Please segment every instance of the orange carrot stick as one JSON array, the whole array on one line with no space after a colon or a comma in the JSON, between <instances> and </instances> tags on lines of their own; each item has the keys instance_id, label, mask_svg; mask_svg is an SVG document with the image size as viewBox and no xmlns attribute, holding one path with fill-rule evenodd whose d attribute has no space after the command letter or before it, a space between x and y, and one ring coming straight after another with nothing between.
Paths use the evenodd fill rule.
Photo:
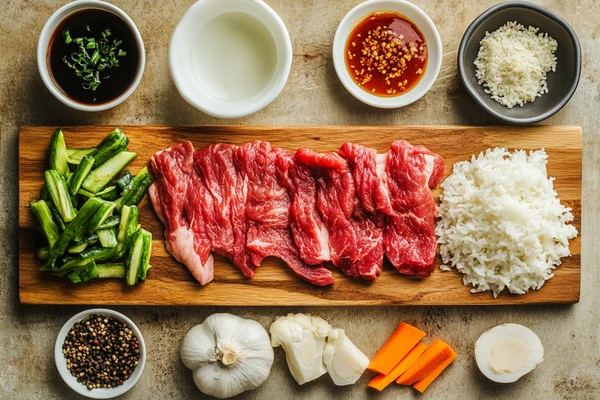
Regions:
<instances>
[{"instance_id":1,"label":"orange carrot stick","mask_svg":"<svg viewBox=\"0 0 600 400\"><path fill-rule=\"evenodd\" d=\"M424 379L428 375L441 363L452 355L453 351L447 344L437 338L425 351L413 365L395 381L398 383L405 385L411 385L420 380Z\"/></svg>"},{"instance_id":2,"label":"orange carrot stick","mask_svg":"<svg viewBox=\"0 0 600 400\"><path fill-rule=\"evenodd\" d=\"M401 322L390 337L370 362L368 369L372 371L380 373L387 376L390 372L426 334L408 323Z\"/></svg>"},{"instance_id":3,"label":"orange carrot stick","mask_svg":"<svg viewBox=\"0 0 600 400\"><path fill-rule=\"evenodd\" d=\"M450 357L449 357L440 364L429 374L424 378L416 382L413 387L420 392L423 393L427 388L444 370L457 356L453 349Z\"/></svg>"},{"instance_id":4,"label":"orange carrot stick","mask_svg":"<svg viewBox=\"0 0 600 400\"><path fill-rule=\"evenodd\" d=\"M369 382L368 386L381 391L408 369L423 353L427 347L423 342L419 342L390 372L388 375L379 374Z\"/></svg>"}]
</instances>

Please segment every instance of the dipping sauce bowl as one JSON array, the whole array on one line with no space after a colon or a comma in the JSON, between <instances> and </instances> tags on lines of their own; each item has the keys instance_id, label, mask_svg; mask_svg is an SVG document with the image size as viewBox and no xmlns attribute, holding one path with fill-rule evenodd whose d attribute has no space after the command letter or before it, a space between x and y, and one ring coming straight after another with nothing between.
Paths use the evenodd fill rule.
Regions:
<instances>
[{"instance_id":1,"label":"dipping sauce bowl","mask_svg":"<svg viewBox=\"0 0 600 400\"><path fill-rule=\"evenodd\" d=\"M101 111L109 109L123 102L136 90L143 76L145 65L145 51L141 35L131 18L119 8L107 2L95 0L77 0L60 7L48 20L41 31L37 47L37 62L40 75L46 87L61 102L74 109L84 111ZM81 67L73 57L79 50L74 42L65 45L64 33L67 29L73 36L73 40L77 37L89 37L99 41L101 31L110 29L110 34L107 38L111 46L117 41L121 42L116 48L125 52L115 58L120 65L104 69L98 73L99 86L94 91L88 86L93 80L87 81L76 75L76 71L64 62L63 57L72 65L81 70L89 67ZM85 52L93 55L95 49L89 49ZM88 85L84 90L81 85Z\"/></svg>"},{"instance_id":2,"label":"dipping sauce bowl","mask_svg":"<svg viewBox=\"0 0 600 400\"><path fill-rule=\"evenodd\" d=\"M281 18L265 3L259 0L201 0L190 7L177 26L170 41L169 60L171 75L180 94L191 105L209 115L220 118L237 118L253 114L270 104L282 92L288 77L292 60L292 49L289 34Z\"/></svg>"}]
</instances>

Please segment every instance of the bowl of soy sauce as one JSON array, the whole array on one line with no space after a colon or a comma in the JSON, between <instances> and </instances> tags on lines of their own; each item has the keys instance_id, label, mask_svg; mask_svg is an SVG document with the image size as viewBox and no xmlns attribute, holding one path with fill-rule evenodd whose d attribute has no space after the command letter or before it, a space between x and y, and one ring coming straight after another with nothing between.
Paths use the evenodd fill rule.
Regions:
<instances>
[{"instance_id":1,"label":"bowl of soy sauce","mask_svg":"<svg viewBox=\"0 0 600 400\"><path fill-rule=\"evenodd\" d=\"M102 111L120 104L132 94L140 83L145 68L145 52L142 38L135 24L127 14L112 4L96 0L79 0L67 4L56 11L49 19L43 28L38 42L37 53L38 68L42 79L49 91L61 102L74 109L85 111Z\"/></svg>"}]
</instances>

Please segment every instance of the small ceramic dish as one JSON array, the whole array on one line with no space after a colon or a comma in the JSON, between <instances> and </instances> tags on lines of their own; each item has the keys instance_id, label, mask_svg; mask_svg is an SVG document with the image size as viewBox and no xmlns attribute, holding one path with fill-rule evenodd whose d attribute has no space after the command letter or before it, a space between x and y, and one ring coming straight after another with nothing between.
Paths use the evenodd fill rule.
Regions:
<instances>
[{"instance_id":1,"label":"small ceramic dish","mask_svg":"<svg viewBox=\"0 0 600 400\"><path fill-rule=\"evenodd\" d=\"M55 363L61 377L70 388L79 394L85 397L95 399L110 399L121 395L130 390L136 383L142 374L145 365L146 357L146 348L144 340L138 327L126 316L118 312L108 309L90 309L77 314L70 319L64 324L57 337L55 345ZM92 314L96 314L106 316L110 316L123 322L130 328L138 339L140 354L138 364L133 373L121 386L110 388L99 388L90 390L83 384L78 382L76 377L73 376L67 368L67 363L62 351L62 346L69 331L75 323L80 321Z\"/></svg>"},{"instance_id":2,"label":"small ceramic dish","mask_svg":"<svg viewBox=\"0 0 600 400\"><path fill-rule=\"evenodd\" d=\"M370 0L360 4L354 8L343 18L338 27L333 41L333 59L336 72L342 84L356 98L366 104L380 108L399 108L410 104L416 101L426 94L433 85L440 71L442 59L442 46L440 37L436 27L428 15L415 5L403 0ZM346 45L348 38L355 27L362 21L371 14L388 11L402 14L414 23L419 29L423 35L427 44L428 58L425 72L417 84L405 93L394 97L382 97L367 92L357 85L347 68L345 58Z\"/></svg>"},{"instance_id":3,"label":"small ceramic dish","mask_svg":"<svg viewBox=\"0 0 600 400\"><path fill-rule=\"evenodd\" d=\"M553 115L566 105L575 92L579 82L581 70L581 52L579 43L576 35L572 28L560 17L547 9L531 3L518 1L514 2L508 1L490 8L474 20L466 31L461 41L458 53L458 70L461 81L469 94L482 108L495 117L505 122L516 124L532 124L543 120ZM531 26L539 28L539 33L546 33L558 42L558 48L555 54L557 61L556 71L547 73L547 83L549 91L530 103L525 103L523 107L517 105L510 109L493 100L490 95L484 92L484 87L477 82L475 62L480 48L480 42L487 32L493 32L510 21L516 21L526 27Z\"/></svg>"},{"instance_id":4,"label":"small ceramic dish","mask_svg":"<svg viewBox=\"0 0 600 400\"><path fill-rule=\"evenodd\" d=\"M49 18L41 31L37 46L37 62L40 75L46 87L59 101L74 109L84 111L103 111L119 105L129 97L137 88L142 78L145 67L145 51L143 41L139 31L130 17L119 8L107 2L96 0L78 0L66 4L60 8ZM134 37L138 56L136 71L127 89L113 99L96 105L77 101L67 95L54 80L49 64L49 50L56 29L64 19L76 12L96 9L105 11L115 15L125 22Z\"/></svg>"},{"instance_id":5,"label":"small ceramic dish","mask_svg":"<svg viewBox=\"0 0 600 400\"><path fill-rule=\"evenodd\" d=\"M175 29L170 43L169 60L171 75L180 94L189 104L209 115L220 118L238 118L252 114L262 109L274 101L284 88L291 68L292 56L291 40L283 21L267 4L260 0L200 0L189 8Z\"/></svg>"}]
</instances>

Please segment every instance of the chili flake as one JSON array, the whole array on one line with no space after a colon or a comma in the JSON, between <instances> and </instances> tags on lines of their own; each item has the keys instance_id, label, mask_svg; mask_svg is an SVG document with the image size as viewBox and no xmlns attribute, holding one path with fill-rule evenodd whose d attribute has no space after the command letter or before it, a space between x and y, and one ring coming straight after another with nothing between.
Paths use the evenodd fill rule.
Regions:
<instances>
[{"instance_id":1,"label":"chili flake","mask_svg":"<svg viewBox=\"0 0 600 400\"><path fill-rule=\"evenodd\" d=\"M387 12L371 14L358 24L351 33L346 44L346 66L357 85L366 91L379 96L397 96L407 92L417 84L425 72L427 64L427 45L423 35L413 22L401 14Z\"/></svg>"}]
</instances>

